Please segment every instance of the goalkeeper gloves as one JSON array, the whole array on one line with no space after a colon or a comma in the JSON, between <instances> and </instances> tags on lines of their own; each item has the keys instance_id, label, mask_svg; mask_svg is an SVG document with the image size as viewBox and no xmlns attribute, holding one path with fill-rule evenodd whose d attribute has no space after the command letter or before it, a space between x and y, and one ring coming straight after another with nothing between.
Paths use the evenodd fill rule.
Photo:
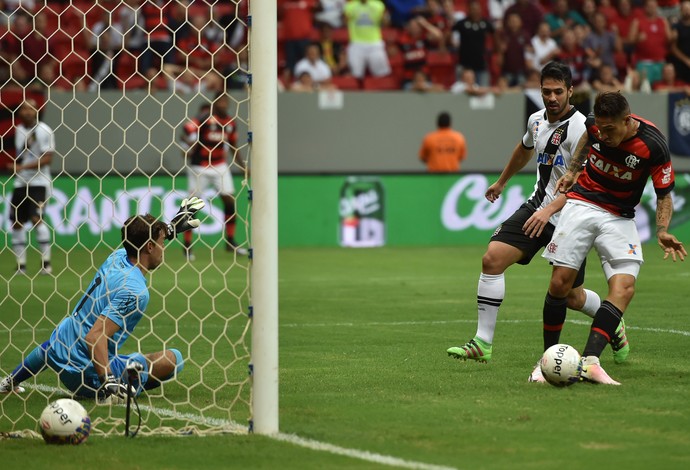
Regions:
<instances>
[{"instance_id":1,"label":"goalkeeper gloves","mask_svg":"<svg viewBox=\"0 0 690 470\"><path fill-rule=\"evenodd\" d=\"M193 218L196 212L203 208L205 205L204 201L196 197L191 197L191 198L183 200L177 213L168 226L166 239L170 240L174 239L179 234L188 230L199 227L201 221Z\"/></svg>"}]
</instances>

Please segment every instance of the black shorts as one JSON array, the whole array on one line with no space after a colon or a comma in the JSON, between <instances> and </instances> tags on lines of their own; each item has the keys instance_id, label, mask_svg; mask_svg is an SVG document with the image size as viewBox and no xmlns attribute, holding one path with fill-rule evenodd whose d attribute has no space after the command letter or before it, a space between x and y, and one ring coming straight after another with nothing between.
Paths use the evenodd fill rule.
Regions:
<instances>
[{"instance_id":1,"label":"black shorts","mask_svg":"<svg viewBox=\"0 0 690 470\"><path fill-rule=\"evenodd\" d=\"M498 227L492 236L490 241L498 241L509 245L519 249L523 253L523 257L518 261L518 264L525 265L529 264L534 256L549 243L553 235L555 228L552 223L547 223L539 237L529 238L522 229L525 223L535 211L535 210L526 204L524 204ZM580 287L584 282L584 276L586 261L585 259L580 269L573 287Z\"/></svg>"},{"instance_id":2,"label":"black shorts","mask_svg":"<svg viewBox=\"0 0 690 470\"><path fill-rule=\"evenodd\" d=\"M46 187L40 186L28 186L22 187L14 188L11 202L10 219L13 222L25 223L35 216L42 217L42 208L46 200Z\"/></svg>"}]
</instances>

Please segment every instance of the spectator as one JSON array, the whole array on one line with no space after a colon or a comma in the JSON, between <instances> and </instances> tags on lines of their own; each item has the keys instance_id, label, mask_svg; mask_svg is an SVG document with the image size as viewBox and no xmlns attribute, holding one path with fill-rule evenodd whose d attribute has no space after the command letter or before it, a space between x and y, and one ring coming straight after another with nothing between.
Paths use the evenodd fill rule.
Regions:
<instances>
[{"instance_id":1,"label":"spectator","mask_svg":"<svg viewBox=\"0 0 690 470\"><path fill-rule=\"evenodd\" d=\"M300 77L302 73L306 72L310 75L314 83L317 85L329 83L332 77L331 70L327 63L321 58L321 53L319 45L316 43L312 43L307 47L305 57L298 62L297 63L294 70L294 76Z\"/></svg>"},{"instance_id":2,"label":"spectator","mask_svg":"<svg viewBox=\"0 0 690 470\"><path fill-rule=\"evenodd\" d=\"M147 79L155 84L155 80L160 74L166 64L175 64L175 51L172 33L169 27L169 13L172 3L165 0L144 0L139 8L139 13L143 15L144 27L147 34L148 43L140 57L139 64L139 70L142 71Z\"/></svg>"},{"instance_id":3,"label":"spectator","mask_svg":"<svg viewBox=\"0 0 690 470\"><path fill-rule=\"evenodd\" d=\"M459 172L461 163L466 159L467 155L466 141L464 136L460 132L456 131L451 128L451 117L449 113L444 111L437 116L437 130L429 133L424 138L419 153L420 160L426 164L429 172L436 173L446 173Z\"/></svg>"},{"instance_id":4,"label":"spectator","mask_svg":"<svg viewBox=\"0 0 690 470\"><path fill-rule=\"evenodd\" d=\"M122 2L117 10L124 37L124 50L121 54L127 53L139 61L139 72L143 74L142 62L141 64L142 55L146 45L146 34L144 17L140 10L141 0L126 0Z\"/></svg>"},{"instance_id":5,"label":"spectator","mask_svg":"<svg viewBox=\"0 0 690 470\"><path fill-rule=\"evenodd\" d=\"M679 79L690 84L690 0L684 0L680 7L680 19L673 27L673 35L671 45L672 60L675 66L677 75Z\"/></svg>"},{"instance_id":6,"label":"spectator","mask_svg":"<svg viewBox=\"0 0 690 470\"><path fill-rule=\"evenodd\" d=\"M508 19L511 14L518 14L521 20L522 27L526 31L529 38L533 37L536 34L538 26L544 19L544 12L540 5L534 0L516 0L515 4L510 7L505 11L504 22L504 29L508 29Z\"/></svg>"},{"instance_id":7,"label":"spectator","mask_svg":"<svg viewBox=\"0 0 690 470\"><path fill-rule=\"evenodd\" d=\"M412 80L404 85L404 89L408 91L419 92L437 92L444 91L444 88L442 84L434 83L430 80L427 74L422 70L416 70L413 75Z\"/></svg>"},{"instance_id":8,"label":"spectator","mask_svg":"<svg viewBox=\"0 0 690 470\"><path fill-rule=\"evenodd\" d=\"M612 4L612 0L599 0L599 5L597 9L600 12L605 16L607 25L612 25L615 21L618 16L618 12L616 8Z\"/></svg>"},{"instance_id":9,"label":"spectator","mask_svg":"<svg viewBox=\"0 0 690 470\"><path fill-rule=\"evenodd\" d=\"M545 20L549 25L551 29L551 35L559 44L560 42L564 31L571 30L575 24L586 25L586 20L575 10L569 8L568 0L554 0L553 11L545 15Z\"/></svg>"},{"instance_id":10,"label":"spectator","mask_svg":"<svg viewBox=\"0 0 690 470\"><path fill-rule=\"evenodd\" d=\"M531 68L540 71L547 63L551 61L559 55L560 51L558 44L551 36L551 30L549 24L544 21L538 26L537 33L531 40L531 50L528 54Z\"/></svg>"},{"instance_id":11,"label":"spectator","mask_svg":"<svg viewBox=\"0 0 690 470\"><path fill-rule=\"evenodd\" d=\"M635 53L637 60L636 68L641 74L645 75L652 84L661 78L662 69L669 51L669 42L672 36L668 21L658 14L657 0L645 0L643 14L633 20L630 31L630 37L635 45Z\"/></svg>"},{"instance_id":12,"label":"spectator","mask_svg":"<svg viewBox=\"0 0 690 470\"><path fill-rule=\"evenodd\" d=\"M359 79L363 78L367 69L373 76L385 76L390 74L391 70L382 36L381 29L383 25L385 13L385 4L380 0L349 0L345 7L344 11L347 22L350 41L347 52L349 67L353 76Z\"/></svg>"},{"instance_id":13,"label":"spectator","mask_svg":"<svg viewBox=\"0 0 690 470\"><path fill-rule=\"evenodd\" d=\"M505 86L509 88L521 86L525 79L525 75L527 71L526 56L527 48L530 42L530 38L527 31L522 28L522 21L520 17L517 13L510 13L506 19L506 28L497 35L497 52L499 56L499 60L501 73Z\"/></svg>"},{"instance_id":14,"label":"spectator","mask_svg":"<svg viewBox=\"0 0 690 470\"><path fill-rule=\"evenodd\" d=\"M587 89L589 85L586 80L585 73L586 55L585 51L577 41L576 33L572 30L567 30L563 32L560 51L558 59L569 66L572 76L572 84L575 89Z\"/></svg>"},{"instance_id":15,"label":"spectator","mask_svg":"<svg viewBox=\"0 0 690 470\"><path fill-rule=\"evenodd\" d=\"M308 72L305 71L298 75L296 81L290 84L289 91L293 92L310 93L315 91L318 87L313 78Z\"/></svg>"},{"instance_id":16,"label":"spectator","mask_svg":"<svg viewBox=\"0 0 690 470\"><path fill-rule=\"evenodd\" d=\"M451 36L453 33L452 28L457 23L455 8L453 0L428 0L428 8L425 14L429 22L443 32L443 43L448 50L453 47Z\"/></svg>"},{"instance_id":17,"label":"spectator","mask_svg":"<svg viewBox=\"0 0 690 470\"><path fill-rule=\"evenodd\" d=\"M594 23L594 16L597 12L597 5L594 0L582 0L581 9L581 15L586 22L585 26L593 27Z\"/></svg>"},{"instance_id":18,"label":"spectator","mask_svg":"<svg viewBox=\"0 0 690 470\"><path fill-rule=\"evenodd\" d=\"M615 68L606 64L602 64L595 75L595 77L592 81L592 87L594 91L598 92L611 91L615 92L624 90L624 84L618 80L615 75Z\"/></svg>"},{"instance_id":19,"label":"spectator","mask_svg":"<svg viewBox=\"0 0 690 470\"><path fill-rule=\"evenodd\" d=\"M89 85L89 90L117 88L118 84L117 76L115 75L120 57L119 52L124 48L123 35L123 28L120 22L120 16L114 11L112 15L104 10L101 10L101 18L91 27L87 26L85 30L87 34L87 43L89 47L91 63L90 68L91 83Z\"/></svg>"},{"instance_id":20,"label":"spectator","mask_svg":"<svg viewBox=\"0 0 690 470\"><path fill-rule=\"evenodd\" d=\"M687 92L690 96L690 83L685 82L677 78L675 68L672 63L667 63L663 65L662 74L662 78L652 84L652 90L655 91L678 92Z\"/></svg>"},{"instance_id":21,"label":"spectator","mask_svg":"<svg viewBox=\"0 0 690 470\"><path fill-rule=\"evenodd\" d=\"M305 51L307 46L310 42L313 29L312 19L314 10L316 6L316 0L278 0L278 14L282 24L286 65L290 70L294 70L297 61L304 57Z\"/></svg>"},{"instance_id":22,"label":"spectator","mask_svg":"<svg viewBox=\"0 0 690 470\"><path fill-rule=\"evenodd\" d=\"M478 0L472 0L468 6L468 16L453 25L452 30L459 34L458 63L462 71L468 69L473 71L476 77L477 83L483 86L488 86L490 82L487 59L488 52L487 47L487 41L494 33L494 28L492 22L482 16L481 5Z\"/></svg>"},{"instance_id":23,"label":"spectator","mask_svg":"<svg viewBox=\"0 0 690 470\"><path fill-rule=\"evenodd\" d=\"M4 34L0 40L0 52L4 62L10 65L10 74L13 81L20 86L28 86L42 88L50 85L56 80L56 67L55 54L49 47L48 39L43 33L47 31L46 18L41 12L32 17L27 11L20 10L13 14L14 19L9 31ZM34 29L34 20L36 25Z\"/></svg>"},{"instance_id":24,"label":"spectator","mask_svg":"<svg viewBox=\"0 0 690 470\"><path fill-rule=\"evenodd\" d=\"M346 49L345 47L341 47L341 44L333 40L333 28L327 23L320 24L320 37L318 43L321 49L322 58L330 68L332 76L339 76L344 75L349 72Z\"/></svg>"},{"instance_id":25,"label":"spectator","mask_svg":"<svg viewBox=\"0 0 690 470\"><path fill-rule=\"evenodd\" d=\"M450 88L451 93L458 94L466 94L470 96L483 96L494 91L492 87L478 85L477 82L474 71L471 69L467 68L462 70L460 80L456 81Z\"/></svg>"},{"instance_id":26,"label":"spectator","mask_svg":"<svg viewBox=\"0 0 690 470\"><path fill-rule=\"evenodd\" d=\"M637 13L632 6L631 0L618 0L618 14L610 25L610 29L617 34L621 41L623 51L626 57L626 67L629 65L633 65L633 57L635 50L635 43L630 33L633 20L637 17Z\"/></svg>"},{"instance_id":27,"label":"spectator","mask_svg":"<svg viewBox=\"0 0 690 470\"><path fill-rule=\"evenodd\" d=\"M603 13L599 12L595 12L593 16L593 25L589 34L584 38L583 47L587 57L585 71L585 76L590 80L596 77L596 73L603 64L615 67L615 52L621 50L622 46L619 39L615 33L606 29L606 19Z\"/></svg>"},{"instance_id":28,"label":"spectator","mask_svg":"<svg viewBox=\"0 0 690 470\"><path fill-rule=\"evenodd\" d=\"M404 62L403 81L406 83L412 81L416 72L420 70L427 74L427 52L438 47L443 42L443 35L441 31L420 15L409 20L406 25L405 30L400 36L398 40L399 48L403 55Z\"/></svg>"},{"instance_id":29,"label":"spectator","mask_svg":"<svg viewBox=\"0 0 690 470\"><path fill-rule=\"evenodd\" d=\"M343 11L346 1L347 0L319 0L319 3L316 8L316 13L314 14L314 18L319 25L328 25L332 28L340 28L344 26L343 19Z\"/></svg>"},{"instance_id":30,"label":"spectator","mask_svg":"<svg viewBox=\"0 0 690 470\"><path fill-rule=\"evenodd\" d=\"M199 13L191 17L191 23L188 35L177 38L176 45L183 59L178 63L168 63L163 66L164 72L168 79L170 88L174 90L179 90L187 93L208 90L215 93L223 90L223 80L219 72L216 68L214 59L222 44L217 42L206 34L209 19L207 15Z\"/></svg>"}]
</instances>

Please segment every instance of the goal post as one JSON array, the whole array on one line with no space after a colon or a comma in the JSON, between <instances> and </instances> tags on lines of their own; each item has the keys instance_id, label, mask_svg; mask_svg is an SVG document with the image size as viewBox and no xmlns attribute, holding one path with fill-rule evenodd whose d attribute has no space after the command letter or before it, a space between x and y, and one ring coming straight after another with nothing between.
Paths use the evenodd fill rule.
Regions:
<instances>
[{"instance_id":1,"label":"goal post","mask_svg":"<svg viewBox=\"0 0 690 470\"><path fill-rule=\"evenodd\" d=\"M277 144L277 0L250 1L250 121L252 164L252 218L251 241L253 254L252 259L251 291L252 305L252 334L251 365L253 377L252 402L252 428L255 433L264 434L278 433L279 427L279 399L278 308L278 243Z\"/></svg>"}]
</instances>

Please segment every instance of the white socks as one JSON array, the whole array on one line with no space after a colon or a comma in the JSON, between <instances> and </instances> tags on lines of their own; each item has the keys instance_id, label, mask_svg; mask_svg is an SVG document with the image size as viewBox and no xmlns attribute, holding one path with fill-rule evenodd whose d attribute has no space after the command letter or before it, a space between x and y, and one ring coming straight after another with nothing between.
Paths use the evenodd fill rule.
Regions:
<instances>
[{"instance_id":1,"label":"white socks","mask_svg":"<svg viewBox=\"0 0 690 470\"><path fill-rule=\"evenodd\" d=\"M583 306L580 311L593 319L601 304L601 300L599 296L596 292L587 289L583 289L586 296L585 302Z\"/></svg>"},{"instance_id":2,"label":"white socks","mask_svg":"<svg viewBox=\"0 0 690 470\"><path fill-rule=\"evenodd\" d=\"M478 314L477 337L489 344L493 344L493 339L499 308L504 298L505 292L505 281L504 274L494 275L490 275L482 273L479 278L477 294Z\"/></svg>"}]
</instances>

